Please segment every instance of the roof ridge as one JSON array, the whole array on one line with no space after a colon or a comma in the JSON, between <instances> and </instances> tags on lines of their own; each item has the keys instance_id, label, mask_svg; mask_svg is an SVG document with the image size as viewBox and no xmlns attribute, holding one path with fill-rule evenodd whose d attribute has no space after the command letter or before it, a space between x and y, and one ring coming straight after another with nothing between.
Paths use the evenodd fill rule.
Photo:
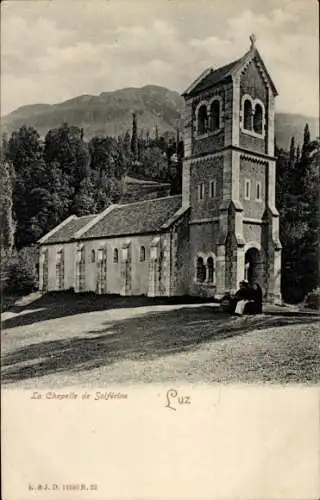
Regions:
<instances>
[{"instance_id":1,"label":"roof ridge","mask_svg":"<svg viewBox=\"0 0 320 500\"><path fill-rule=\"evenodd\" d=\"M90 217L93 217L99 214L87 214L89 215L77 216L76 215L77 219L82 219Z\"/></svg>"},{"instance_id":2,"label":"roof ridge","mask_svg":"<svg viewBox=\"0 0 320 500\"><path fill-rule=\"evenodd\" d=\"M67 217L67 218L60 222L60 224L59 224L53 228L48 232L40 238L39 238L37 242L40 244L42 244L46 242L50 237L56 233L63 227L67 225L73 220L79 218L74 214L72 214Z\"/></svg>"},{"instance_id":3,"label":"roof ridge","mask_svg":"<svg viewBox=\"0 0 320 500\"><path fill-rule=\"evenodd\" d=\"M162 197L153 198L130 203L117 204L116 206L119 208L126 207L133 205L134 205L153 202L170 198L181 197L182 197L182 194L179 194L175 195L170 195Z\"/></svg>"},{"instance_id":4,"label":"roof ridge","mask_svg":"<svg viewBox=\"0 0 320 500\"><path fill-rule=\"evenodd\" d=\"M74 237L76 239L80 238L80 237L93 227L102 219L114 209L119 205L116 204L111 204L105 209L101 212L96 214L94 214L94 218L77 231L75 232Z\"/></svg>"},{"instance_id":5,"label":"roof ridge","mask_svg":"<svg viewBox=\"0 0 320 500\"><path fill-rule=\"evenodd\" d=\"M221 65L214 69L210 67L199 75L199 77L192 83L182 95L186 96L205 90L209 86L217 84L229 77L233 78L246 62L257 57L260 59L261 66L266 74L275 93L277 93L276 89L262 58L258 50L254 44L242 56L228 63Z\"/></svg>"}]
</instances>

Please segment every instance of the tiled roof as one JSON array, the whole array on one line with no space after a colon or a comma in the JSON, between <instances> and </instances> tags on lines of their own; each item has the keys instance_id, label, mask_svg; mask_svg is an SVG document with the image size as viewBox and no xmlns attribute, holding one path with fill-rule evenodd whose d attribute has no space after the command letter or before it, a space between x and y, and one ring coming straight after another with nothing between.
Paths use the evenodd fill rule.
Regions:
<instances>
[{"instance_id":1,"label":"tiled roof","mask_svg":"<svg viewBox=\"0 0 320 500\"><path fill-rule=\"evenodd\" d=\"M128 176L124 176L123 181L127 184L135 184L151 186L155 187L160 186L170 186L170 183L162 183L154 181L143 179L139 179Z\"/></svg>"},{"instance_id":2,"label":"tiled roof","mask_svg":"<svg viewBox=\"0 0 320 500\"><path fill-rule=\"evenodd\" d=\"M67 223L55 232L43 243L48 244L55 243L61 243L71 241L77 231L78 231L96 217L96 215L87 215L89 216L77 217L73 218Z\"/></svg>"},{"instance_id":3,"label":"tiled roof","mask_svg":"<svg viewBox=\"0 0 320 500\"><path fill-rule=\"evenodd\" d=\"M213 69L202 79L199 82L195 87L190 90L190 92L186 91L186 93L194 94L202 91L222 81L231 76L232 70L241 62L242 58L239 59L219 68L215 70Z\"/></svg>"},{"instance_id":4,"label":"tiled roof","mask_svg":"<svg viewBox=\"0 0 320 500\"><path fill-rule=\"evenodd\" d=\"M182 199L181 195L153 199L140 202L132 203L125 205L117 205L87 231L81 235L81 239L127 235L155 232L159 231L162 225L178 211L182 203Z\"/></svg>"},{"instance_id":5,"label":"tiled roof","mask_svg":"<svg viewBox=\"0 0 320 500\"><path fill-rule=\"evenodd\" d=\"M268 80L275 96L278 94L275 86L267 70L259 52L255 47L251 47L249 51L240 58L228 64L218 68L216 70L208 68L198 79L193 82L183 94L185 96L192 95L205 90L221 82L225 81L240 69L248 62L256 58L261 66L264 73Z\"/></svg>"}]
</instances>

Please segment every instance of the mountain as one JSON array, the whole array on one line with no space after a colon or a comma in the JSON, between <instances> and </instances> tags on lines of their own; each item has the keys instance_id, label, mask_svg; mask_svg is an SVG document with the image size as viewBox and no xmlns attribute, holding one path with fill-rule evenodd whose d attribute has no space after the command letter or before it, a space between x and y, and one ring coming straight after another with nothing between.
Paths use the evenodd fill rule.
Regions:
<instances>
[{"instance_id":1,"label":"mountain","mask_svg":"<svg viewBox=\"0 0 320 500\"><path fill-rule=\"evenodd\" d=\"M43 137L50 128L58 127L66 121L69 125L75 125L84 129L85 137L89 139L96 135L105 135L116 136L131 129L133 111L137 114L139 129L149 130L151 134L157 125L159 133L176 129L180 124L180 118L183 105L183 99L178 93L159 86L148 85L141 88L127 88L110 92L104 92L97 96L87 95L76 97L61 103L52 105L42 104L30 105L21 107L2 118L2 128L9 133L24 124L35 127Z\"/></svg>"},{"instance_id":2,"label":"mountain","mask_svg":"<svg viewBox=\"0 0 320 500\"><path fill-rule=\"evenodd\" d=\"M174 131L177 127L181 128L182 124L181 115L184 103L183 98L176 92L160 86L148 85L141 88L126 88L114 91L104 92L97 96L89 95L82 95L54 105L44 104L37 104L20 107L1 119L2 130L10 133L24 124L35 127L43 137L49 129L58 127L66 121L69 125L75 125L84 129L84 135L88 139L96 135L105 135L116 136L131 129L133 111L137 114L139 129L147 130L152 134L157 126L160 134L166 131ZM288 149L291 137L295 135L297 144L302 143L303 129L307 121L309 124L312 138L318 134L318 122L315 118L311 118L300 115L279 112L276 116L276 132L277 144L281 147Z\"/></svg>"}]
</instances>

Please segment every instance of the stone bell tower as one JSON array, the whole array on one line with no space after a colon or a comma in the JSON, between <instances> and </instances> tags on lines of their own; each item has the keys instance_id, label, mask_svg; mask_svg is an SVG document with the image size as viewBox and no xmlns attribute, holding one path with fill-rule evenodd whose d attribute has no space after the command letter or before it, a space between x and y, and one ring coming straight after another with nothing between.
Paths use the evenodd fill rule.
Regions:
<instances>
[{"instance_id":1,"label":"stone bell tower","mask_svg":"<svg viewBox=\"0 0 320 500\"><path fill-rule=\"evenodd\" d=\"M275 206L275 183L274 128L276 88L255 45L255 35L250 35L250 48L244 56L237 60L217 69L210 68L201 74L183 94L185 100L184 133L185 158L183 168L183 205L190 208L189 231L190 245L189 266L191 270L189 292L194 295L200 295L220 297L227 291L235 291L243 278L259 282L264 292L265 299L272 302L280 299L281 245L279 239L279 215Z\"/></svg>"}]
</instances>

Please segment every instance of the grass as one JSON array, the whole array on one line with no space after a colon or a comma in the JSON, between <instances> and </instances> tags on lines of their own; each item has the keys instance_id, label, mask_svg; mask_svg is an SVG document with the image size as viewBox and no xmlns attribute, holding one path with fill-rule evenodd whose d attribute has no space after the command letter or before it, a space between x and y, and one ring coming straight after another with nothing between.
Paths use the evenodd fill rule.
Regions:
<instances>
[{"instance_id":1,"label":"grass","mask_svg":"<svg viewBox=\"0 0 320 500\"><path fill-rule=\"evenodd\" d=\"M123 384L181 382L198 383L297 383L310 384L319 382L320 369L318 316L280 310L256 316L237 318L220 312L211 304L198 302L186 304L161 299L152 301L142 297L133 298L59 295L44 296L30 304L15 307L4 315L2 338L2 382L4 387L34 388L39 387L59 387L75 385L86 387L104 387L113 384Z\"/></svg>"}]
</instances>

